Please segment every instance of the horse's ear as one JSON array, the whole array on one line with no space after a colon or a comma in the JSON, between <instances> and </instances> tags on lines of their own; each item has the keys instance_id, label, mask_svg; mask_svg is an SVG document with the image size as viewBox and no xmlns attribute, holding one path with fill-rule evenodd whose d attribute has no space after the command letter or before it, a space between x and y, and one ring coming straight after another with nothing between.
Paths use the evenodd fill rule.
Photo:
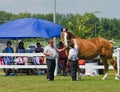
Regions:
<instances>
[{"instance_id":1,"label":"horse's ear","mask_svg":"<svg viewBox=\"0 0 120 92\"><path fill-rule=\"evenodd\" d=\"M62 31L67 32L68 29L66 28L61 28L61 32L64 32Z\"/></svg>"},{"instance_id":2,"label":"horse's ear","mask_svg":"<svg viewBox=\"0 0 120 92\"><path fill-rule=\"evenodd\" d=\"M66 32L68 32L68 28L66 28Z\"/></svg>"}]
</instances>

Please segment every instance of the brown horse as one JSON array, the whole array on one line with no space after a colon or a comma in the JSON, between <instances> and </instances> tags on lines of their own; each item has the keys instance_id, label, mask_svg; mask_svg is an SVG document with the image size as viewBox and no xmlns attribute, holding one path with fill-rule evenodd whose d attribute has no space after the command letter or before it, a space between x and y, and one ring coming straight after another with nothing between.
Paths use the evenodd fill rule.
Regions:
<instances>
[{"instance_id":1,"label":"brown horse","mask_svg":"<svg viewBox=\"0 0 120 92\"><path fill-rule=\"evenodd\" d=\"M112 63L113 68L114 66L115 72L115 79L118 80L119 80L117 73L117 64L116 60L114 60L112 56L113 52L113 46L110 42L109 40L102 38L86 39L82 39L79 37L75 35L71 32L67 31L63 31L61 34L61 40L65 43L63 44L67 47L65 48L68 48L68 42L72 40L73 40L73 42L77 45L78 49L78 51L79 55L78 55L80 59L85 59L87 60L97 58L95 57L100 56L101 60L102 59L104 66L104 77L102 78L103 80L107 78L108 74L108 66L109 68L108 60L111 65Z\"/></svg>"}]
</instances>

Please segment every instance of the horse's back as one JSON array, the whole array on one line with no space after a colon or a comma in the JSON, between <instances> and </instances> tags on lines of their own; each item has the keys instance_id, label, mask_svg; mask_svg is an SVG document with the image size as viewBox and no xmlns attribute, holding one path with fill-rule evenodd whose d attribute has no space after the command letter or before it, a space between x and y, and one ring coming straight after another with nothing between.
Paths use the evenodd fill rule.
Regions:
<instances>
[{"instance_id":1,"label":"horse's back","mask_svg":"<svg viewBox=\"0 0 120 92\"><path fill-rule=\"evenodd\" d=\"M110 41L104 38L95 38L93 39L77 39L77 41L79 52L79 57L81 58L88 59L92 59L98 56L99 55L106 56L107 57L111 57L112 55L112 44L109 42Z\"/></svg>"}]
</instances>

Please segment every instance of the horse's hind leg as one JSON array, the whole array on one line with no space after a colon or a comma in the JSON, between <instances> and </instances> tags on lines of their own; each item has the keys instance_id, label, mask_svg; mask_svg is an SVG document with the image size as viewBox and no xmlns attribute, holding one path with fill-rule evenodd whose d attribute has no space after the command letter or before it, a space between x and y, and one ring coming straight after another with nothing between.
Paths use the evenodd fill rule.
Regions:
<instances>
[{"instance_id":1,"label":"horse's hind leg","mask_svg":"<svg viewBox=\"0 0 120 92\"><path fill-rule=\"evenodd\" d=\"M107 78L108 74L108 69L109 65L108 64L107 59L103 58L105 59L101 59L103 60L104 68L104 75L102 79L103 80L105 80Z\"/></svg>"},{"instance_id":2,"label":"horse's hind leg","mask_svg":"<svg viewBox=\"0 0 120 92\"><path fill-rule=\"evenodd\" d=\"M117 63L116 58L112 58L110 59L109 60L109 61L113 67L115 71L115 80L119 80L119 77L117 71L118 73L117 68Z\"/></svg>"}]
</instances>

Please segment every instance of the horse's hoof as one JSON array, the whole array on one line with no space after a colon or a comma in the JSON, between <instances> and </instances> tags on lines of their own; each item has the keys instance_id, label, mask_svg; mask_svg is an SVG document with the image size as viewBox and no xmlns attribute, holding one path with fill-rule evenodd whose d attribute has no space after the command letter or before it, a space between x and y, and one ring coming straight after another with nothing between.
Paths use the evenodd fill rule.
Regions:
<instances>
[{"instance_id":1,"label":"horse's hoof","mask_svg":"<svg viewBox=\"0 0 120 92\"><path fill-rule=\"evenodd\" d=\"M81 78L82 77L78 77L77 80L80 80Z\"/></svg>"},{"instance_id":2,"label":"horse's hoof","mask_svg":"<svg viewBox=\"0 0 120 92\"><path fill-rule=\"evenodd\" d=\"M119 77L115 77L115 80L119 80Z\"/></svg>"},{"instance_id":3,"label":"horse's hoof","mask_svg":"<svg viewBox=\"0 0 120 92\"><path fill-rule=\"evenodd\" d=\"M101 80L106 80L102 78Z\"/></svg>"},{"instance_id":4,"label":"horse's hoof","mask_svg":"<svg viewBox=\"0 0 120 92\"><path fill-rule=\"evenodd\" d=\"M106 80L108 78L103 78L100 80Z\"/></svg>"}]
</instances>

